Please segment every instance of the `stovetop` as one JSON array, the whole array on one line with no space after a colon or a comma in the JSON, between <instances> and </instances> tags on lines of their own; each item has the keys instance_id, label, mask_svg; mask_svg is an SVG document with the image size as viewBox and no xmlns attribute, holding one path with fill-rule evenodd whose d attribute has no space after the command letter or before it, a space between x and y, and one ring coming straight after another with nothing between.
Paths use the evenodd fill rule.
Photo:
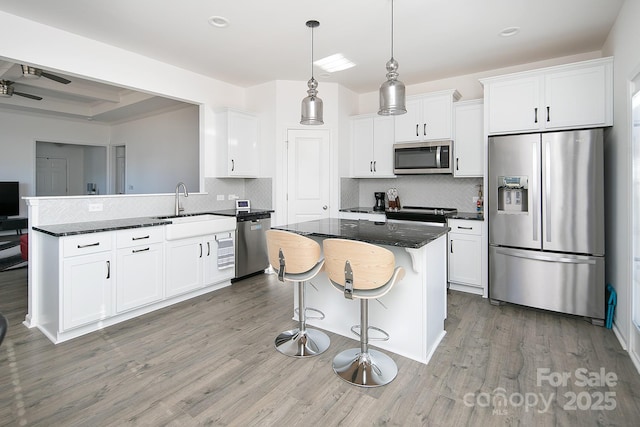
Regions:
<instances>
[{"instance_id":1,"label":"stovetop","mask_svg":"<svg viewBox=\"0 0 640 427\"><path fill-rule=\"evenodd\" d=\"M453 208L433 207L411 206L403 206L400 210L396 211L387 210L386 213L387 218L393 220L400 220L417 221L446 223L447 219L447 216L457 214L457 209Z\"/></svg>"}]
</instances>

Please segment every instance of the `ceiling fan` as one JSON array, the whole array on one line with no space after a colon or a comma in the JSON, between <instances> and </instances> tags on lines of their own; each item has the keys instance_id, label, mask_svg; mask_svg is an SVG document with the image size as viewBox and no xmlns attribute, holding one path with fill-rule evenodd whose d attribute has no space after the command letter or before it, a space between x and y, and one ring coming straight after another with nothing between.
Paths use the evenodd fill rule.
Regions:
<instances>
[{"instance_id":1,"label":"ceiling fan","mask_svg":"<svg viewBox=\"0 0 640 427\"><path fill-rule=\"evenodd\" d=\"M50 79L63 84L68 84L72 82L65 78L46 72L41 69L25 65L21 65L22 69L23 77L28 78L36 79L42 77Z\"/></svg>"},{"instance_id":2,"label":"ceiling fan","mask_svg":"<svg viewBox=\"0 0 640 427\"><path fill-rule=\"evenodd\" d=\"M36 100L42 100L43 98L39 96L29 94L15 91L13 85L14 81L0 80L0 97L8 98L14 95L16 95Z\"/></svg>"}]
</instances>

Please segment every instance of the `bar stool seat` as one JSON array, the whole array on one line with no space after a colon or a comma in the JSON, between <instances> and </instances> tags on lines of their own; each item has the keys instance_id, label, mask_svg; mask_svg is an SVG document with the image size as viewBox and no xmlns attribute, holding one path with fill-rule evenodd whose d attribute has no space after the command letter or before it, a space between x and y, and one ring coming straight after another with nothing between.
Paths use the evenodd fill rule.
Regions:
<instances>
[{"instance_id":1,"label":"bar stool seat","mask_svg":"<svg viewBox=\"0 0 640 427\"><path fill-rule=\"evenodd\" d=\"M325 270L333 286L344 294L347 299L360 299L360 325L353 326L350 330L360 337L360 348L352 348L339 353L333 360L333 370L340 378L354 385L365 387L375 387L387 384L395 378L398 371L397 366L391 358L382 352L369 348L369 340L388 340L389 336L385 331L369 325L368 312L368 300L378 298L389 292L395 284L404 277L404 268L395 266L395 258L392 252L382 247L363 242L341 239L325 239L323 245L325 260ZM369 338L369 330L374 330L382 334L382 338Z\"/></svg>"},{"instance_id":2,"label":"bar stool seat","mask_svg":"<svg viewBox=\"0 0 640 427\"><path fill-rule=\"evenodd\" d=\"M278 351L288 356L304 358L322 354L330 346L330 339L325 333L318 330L306 327L306 318L313 318L324 319L324 314L318 310L305 306L305 283L314 278L323 268L324 260L321 256L321 249L319 244L310 238L297 234L279 230L267 230L266 234L269 262L278 275L278 279L282 282L292 282L298 286L298 328L282 332L275 338L275 346ZM307 312L316 312L318 316L307 316Z\"/></svg>"}]
</instances>

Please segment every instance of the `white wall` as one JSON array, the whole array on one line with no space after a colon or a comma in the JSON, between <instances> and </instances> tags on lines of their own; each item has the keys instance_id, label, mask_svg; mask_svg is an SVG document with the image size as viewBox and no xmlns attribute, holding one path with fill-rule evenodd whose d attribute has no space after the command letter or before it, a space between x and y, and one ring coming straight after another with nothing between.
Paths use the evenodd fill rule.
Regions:
<instances>
[{"instance_id":1,"label":"white wall","mask_svg":"<svg viewBox=\"0 0 640 427\"><path fill-rule=\"evenodd\" d=\"M175 111L166 112L161 114L112 126L111 131L111 145L126 145L126 186L125 190L126 194L169 193L175 191L175 187L178 182L184 182L189 190L193 192L199 191L200 186L199 177L199 106L191 105Z\"/></svg>"},{"instance_id":2,"label":"white wall","mask_svg":"<svg viewBox=\"0 0 640 427\"><path fill-rule=\"evenodd\" d=\"M636 74L640 73L640 1L626 1L623 6L603 49L603 54L614 56L614 126L605 136L605 156L606 238L606 280L615 287L618 295L615 322L619 335L626 344L636 348L640 347L640 337L632 328L631 307L632 257L631 234L632 226L632 187L632 158L630 82ZM640 368L639 361L636 354L636 363Z\"/></svg>"},{"instance_id":3,"label":"white wall","mask_svg":"<svg viewBox=\"0 0 640 427\"><path fill-rule=\"evenodd\" d=\"M45 117L30 116L12 113L0 112L0 128L2 132L0 139L0 180L15 180L20 181L20 197L35 196L35 158L36 154L35 141L58 142L91 145L108 145L109 135L109 128L106 126L81 122L62 121ZM26 217L27 213L26 205L21 203L21 215Z\"/></svg>"}]
</instances>

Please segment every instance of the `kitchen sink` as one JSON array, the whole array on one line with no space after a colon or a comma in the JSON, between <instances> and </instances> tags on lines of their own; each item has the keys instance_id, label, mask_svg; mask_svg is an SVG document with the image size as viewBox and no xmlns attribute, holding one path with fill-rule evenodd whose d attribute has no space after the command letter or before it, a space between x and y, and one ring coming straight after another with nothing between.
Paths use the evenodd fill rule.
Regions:
<instances>
[{"instance_id":1,"label":"kitchen sink","mask_svg":"<svg viewBox=\"0 0 640 427\"><path fill-rule=\"evenodd\" d=\"M234 217L210 214L201 214L197 215L158 217L172 223L165 225L165 236L166 240L174 240L207 235L228 231L235 230L236 226L236 218Z\"/></svg>"}]
</instances>

